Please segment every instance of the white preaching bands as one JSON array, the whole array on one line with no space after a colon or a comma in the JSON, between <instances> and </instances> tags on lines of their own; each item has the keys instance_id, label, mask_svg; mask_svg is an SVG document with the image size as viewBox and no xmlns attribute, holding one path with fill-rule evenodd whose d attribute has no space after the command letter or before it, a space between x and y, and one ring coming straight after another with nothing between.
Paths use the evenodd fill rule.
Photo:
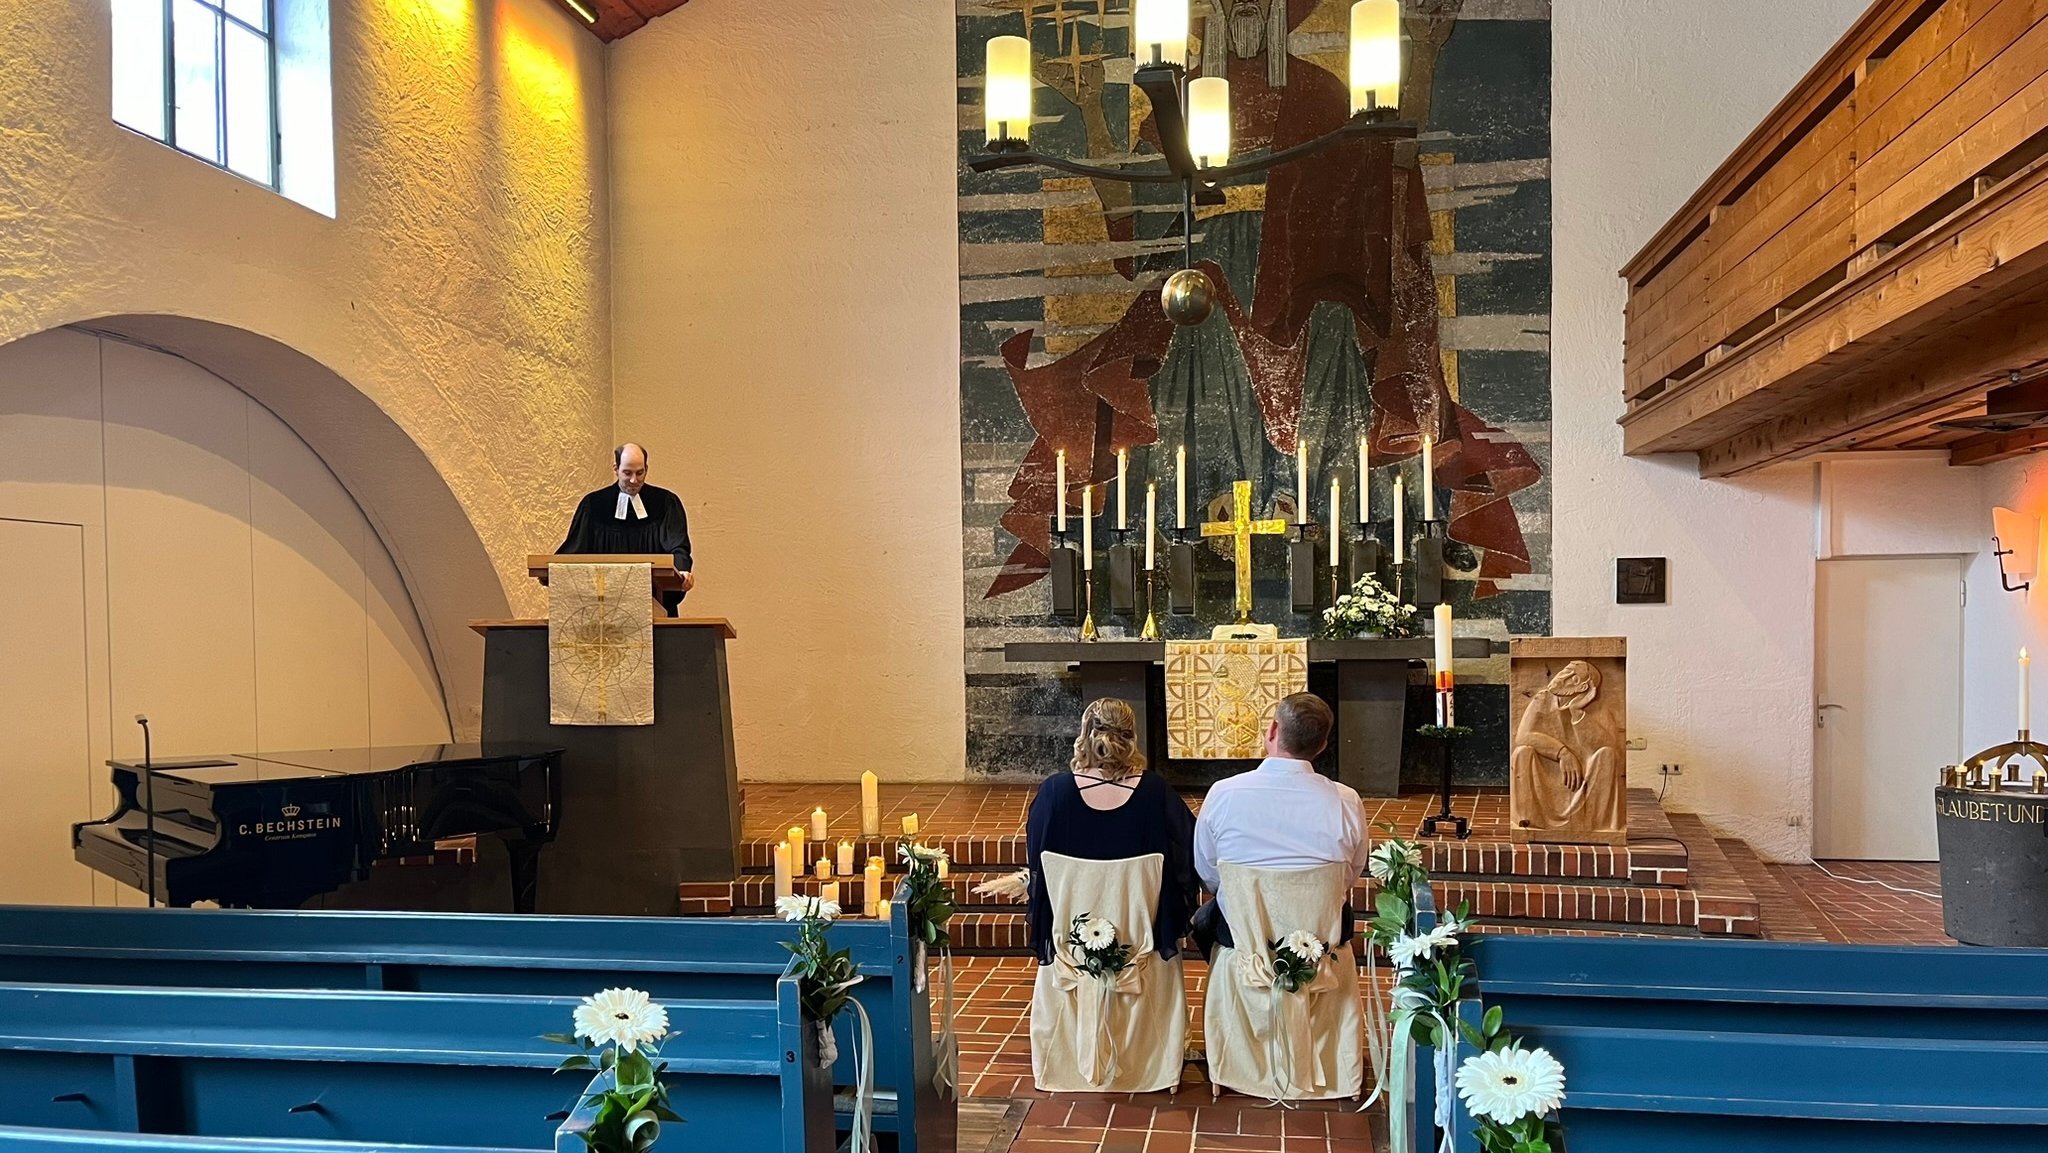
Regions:
<instances>
[{"instance_id":1,"label":"white preaching bands","mask_svg":"<svg viewBox=\"0 0 2048 1153\"><path fill-rule=\"evenodd\" d=\"M643 520L648 517L640 495L636 493L630 495L622 491L619 496L615 515L615 519L626 520L629 503L635 519Z\"/></svg>"}]
</instances>

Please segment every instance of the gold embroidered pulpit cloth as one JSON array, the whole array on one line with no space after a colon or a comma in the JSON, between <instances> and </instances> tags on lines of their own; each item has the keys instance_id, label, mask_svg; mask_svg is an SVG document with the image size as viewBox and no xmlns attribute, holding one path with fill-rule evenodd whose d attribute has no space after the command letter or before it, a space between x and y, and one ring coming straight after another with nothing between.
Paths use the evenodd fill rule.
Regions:
<instances>
[{"instance_id":1,"label":"gold embroidered pulpit cloth","mask_svg":"<svg viewBox=\"0 0 2048 1153\"><path fill-rule=\"evenodd\" d=\"M1271 641L1199 641L1167 643L1164 656L1168 755L1176 759L1248 759L1263 756L1262 739L1265 723L1281 698L1307 688L1308 650L1306 639Z\"/></svg>"},{"instance_id":2,"label":"gold embroidered pulpit cloth","mask_svg":"<svg viewBox=\"0 0 2048 1153\"><path fill-rule=\"evenodd\" d=\"M652 725L654 721L652 570L649 564L573 563L548 566L549 609L548 640L550 721L558 725Z\"/></svg>"}]
</instances>

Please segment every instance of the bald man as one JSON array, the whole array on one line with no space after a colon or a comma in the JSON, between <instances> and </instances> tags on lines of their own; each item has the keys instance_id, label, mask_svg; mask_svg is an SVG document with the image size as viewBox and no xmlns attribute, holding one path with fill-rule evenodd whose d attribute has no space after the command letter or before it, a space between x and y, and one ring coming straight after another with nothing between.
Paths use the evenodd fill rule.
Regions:
<instances>
[{"instance_id":1,"label":"bald man","mask_svg":"<svg viewBox=\"0 0 2048 1153\"><path fill-rule=\"evenodd\" d=\"M671 554L685 590L661 594L662 603L672 617L687 592L695 586L686 511L675 493L646 483L648 457L645 448L629 442L614 449L615 484L586 495L579 503L567 535L557 554Z\"/></svg>"}]
</instances>

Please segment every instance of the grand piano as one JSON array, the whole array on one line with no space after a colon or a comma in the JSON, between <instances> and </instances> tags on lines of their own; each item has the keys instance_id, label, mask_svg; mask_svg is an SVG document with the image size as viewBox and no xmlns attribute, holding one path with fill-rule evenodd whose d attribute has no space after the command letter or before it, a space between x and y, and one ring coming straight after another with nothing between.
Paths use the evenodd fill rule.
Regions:
<instances>
[{"instance_id":1,"label":"grand piano","mask_svg":"<svg viewBox=\"0 0 2048 1153\"><path fill-rule=\"evenodd\" d=\"M110 761L118 806L108 818L73 826L74 856L80 863L177 907L208 899L228 907L293 908L367 877L375 861L432 855L438 841L485 835L503 840L510 862L513 912L533 911L539 852L555 835L560 807L560 748L541 745L487 743L316 750L158 761L147 775L139 761Z\"/></svg>"}]
</instances>

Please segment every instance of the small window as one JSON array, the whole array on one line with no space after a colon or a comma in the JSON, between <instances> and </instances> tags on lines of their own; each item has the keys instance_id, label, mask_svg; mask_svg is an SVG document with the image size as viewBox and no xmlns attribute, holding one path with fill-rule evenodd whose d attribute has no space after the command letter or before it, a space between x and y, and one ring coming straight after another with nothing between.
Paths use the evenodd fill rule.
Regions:
<instances>
[{"instance_id":1,"label":"small window","mask_svg":"<svg viewBox=\"0 0 2048 1153\"><path fill-rule=\"evenodd\" d=\"M333 215L331 100L328 95L328 24L325 0L112 0L112 111L115 121L205 162L269 187L325 214Z\"/></svg>"}]
</instances>

